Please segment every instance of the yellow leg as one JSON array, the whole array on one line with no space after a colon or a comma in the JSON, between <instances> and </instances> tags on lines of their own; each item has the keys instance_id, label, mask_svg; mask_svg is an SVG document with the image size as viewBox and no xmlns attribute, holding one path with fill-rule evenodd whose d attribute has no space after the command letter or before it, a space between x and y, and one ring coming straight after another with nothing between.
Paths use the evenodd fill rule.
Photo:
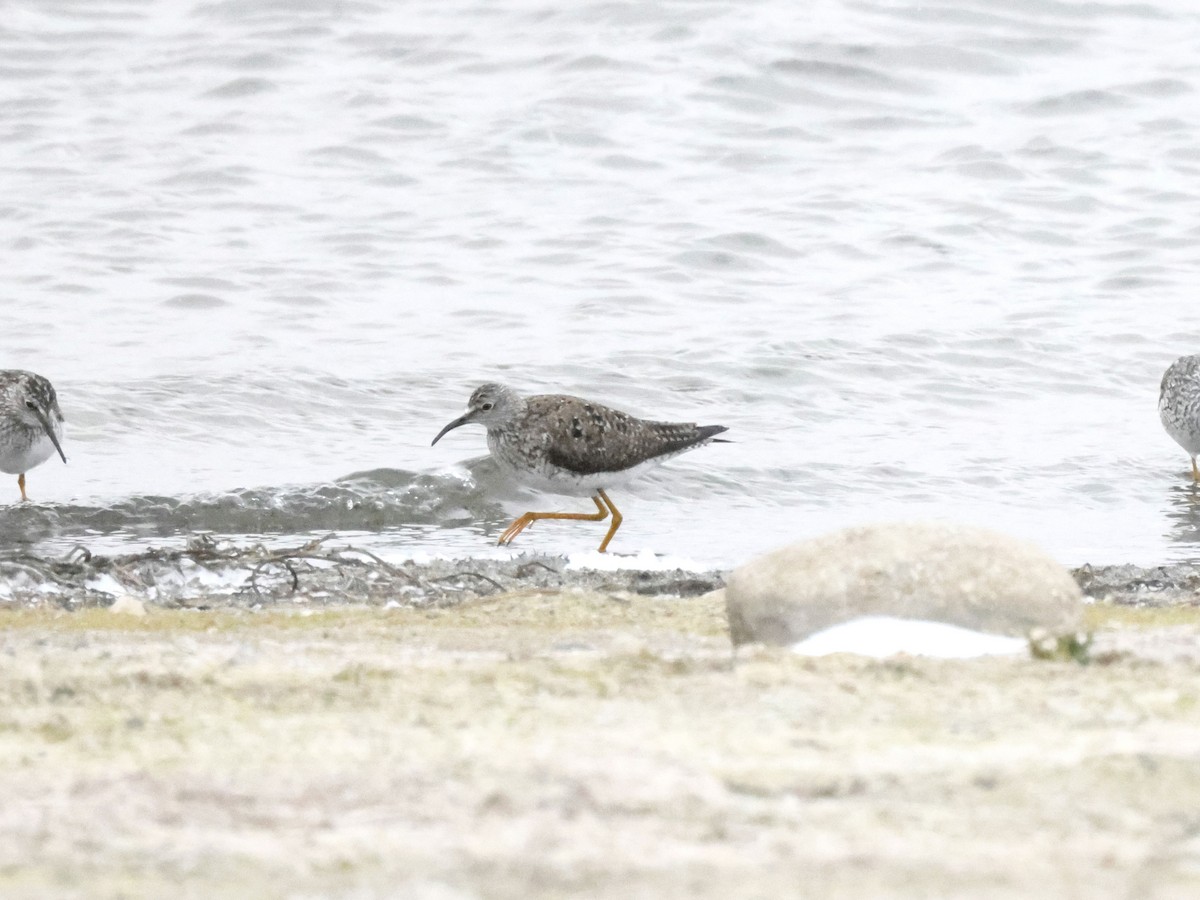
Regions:
<instances>
[{"instance_id":1,"label":"yellow leg","mask_svg":"<svg viewBox=\"0 0 1200 900\"><path fill-rule=\"evenodd\" d=\"M533 522L544 519L559 519L600 521L607 517L609 513L608 509L602 505L598 498L592 497L597 507L597 513L549 513L527 512L514 521L499 538L498 543L503 544L509 543Z\"/></svg>"},{"instance_id":2,"label":"yellow leg","mask_svg":"<svg viewBox=\"0 0 1200 900\"><path fill-rule=\"evenodd\" d=\"M617 509L605 492L601 489L597 493L611 511L613 519L608 531L599 548L600 553L606 552L606 548L619 527L623 521L623 516Z\"/></svg>"},{"instance_id":3,"label":"yellow leg","mask_svg":"<svg viewBox=\"0 0 1200 900\"><path fill-rule=\"evenodd\" d=\"M29 498L27 497L25 487L25 473L19 474L17 482L20 490L22 502L27 502Z\"/></svg>"},{"instance_id":4,"label":"yellow leg","mask_svg":"<svg viewBox=\"0 0 1200 900\"><path fill-rule=\"evenodd\" d=\"M1197 466L1197 461L1196 457L1192 457L1191 461L1192 463L1193 478L1195 483L1200 483L1200 470Z\"/></svg>"}]
</instances>

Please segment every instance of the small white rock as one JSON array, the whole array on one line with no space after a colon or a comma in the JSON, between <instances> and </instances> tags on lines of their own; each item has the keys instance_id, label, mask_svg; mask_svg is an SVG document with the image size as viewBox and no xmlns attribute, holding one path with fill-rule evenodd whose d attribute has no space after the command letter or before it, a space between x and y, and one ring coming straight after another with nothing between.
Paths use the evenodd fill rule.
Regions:
<instances>
[{"instance_id":1,"label":"small white rock","mask_svg":"<svg viewBox=\"0 0 1200 900\"><path fill-rule=\"evenodd\" d=\"M123 595L116 600L109 608L110 613L137 616L145 616L147 612L146 608L143 602L137 598L129 595Z\"/></svg>"},{"instance_id":2,"label":"small white rock","mask_svg":"<svg viewBox=\"0 0 1200 900\"><path fill-rule=\"evenodd\" d=\"M900 655L961 659L1000 655L1029 655L1029 642L1023 638L992 634L939 622L908 619L886 616L868 616L854 619L820 631L793 645L793 651L806 656L819 656L842 653L878 658Z\"/></svg>"}]
</instances>

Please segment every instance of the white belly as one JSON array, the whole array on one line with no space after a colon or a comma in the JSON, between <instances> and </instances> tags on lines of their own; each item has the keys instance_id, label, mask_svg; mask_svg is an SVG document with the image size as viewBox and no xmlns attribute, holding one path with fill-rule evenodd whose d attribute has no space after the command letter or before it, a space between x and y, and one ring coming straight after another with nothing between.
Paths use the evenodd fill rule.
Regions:
<instances>
[{"instance_id":1,"label":"white belly","mask_svg":"<svg viewBox=\"0 0 1200 900\"><path fill-rule=\"evenodd\" d=\"M11 474L22 474L39 465L57 453L53 444L44 433L39 433L30 443L21 440L0 442L0 471Z\"/></svg>"},{"instance_id":2,"label":"white belly","mask_svg":"<svg viewBox=\"0 0 1200 900\"><path fill-rule=\"evenodd\" d=\"M1160 418L1167 433L1173 439L1190 455L1200 454L1200 417L1191 419L1175 410L1166 410L1160 403Z\"/></svg>"},{"instance_id":3,"label":"white belly","mask_svg":"<svg viewBox=\"0 0 1200 900\"><path fill-rule=\"evenodd\" d=\"M518 469L501 463L501 467L517 481L536 490L570 496L594 496L597 490L607 490L625 485L661 463L659 459L647 461L621 471L581 475L577 475L558 468L546 467L538 470Z\"/></svg>"}]
</instances>

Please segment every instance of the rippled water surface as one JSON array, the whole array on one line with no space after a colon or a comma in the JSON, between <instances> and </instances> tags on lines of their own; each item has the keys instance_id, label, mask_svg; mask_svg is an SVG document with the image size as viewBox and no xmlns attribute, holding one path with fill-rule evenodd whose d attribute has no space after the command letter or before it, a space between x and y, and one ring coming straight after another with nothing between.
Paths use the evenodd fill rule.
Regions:
<instances>
[{"instance_id":1,"label":"rippled water surface","mask_svg":"<svg viewBox=\"0 0 1200 900\"><path fill-rule=\"evenodd\" d=\"M1165 561L1200 557L1200 495L1156 416L1158 380L1171 359L1200 351L1200 8L1190 0L1126 3L1019 0L596 3L46 1L6 6L0 22L0 239L4 252L0 365L35 369L55 381L68 421L69 467L50 461L28 476L35 505L0 511L0 540L56 547L166 541L196 531L280 537L337 530L400 554L487 553L506 520L528 508L575 509L580 500L539 497L495 479L479 428L428 444L480 381L501 379L528 391L571 391L646 415L729 425L734 444L704 447L613 496L627 518L613 550L658 552L723 566L788 539L870 519L932 516L987 523L1039 540L1065 562ZM590 551L603 531L592 523L539 523L515 547ZM3 475L0 500L18 495Z\"/></svg>"}]
</instances>

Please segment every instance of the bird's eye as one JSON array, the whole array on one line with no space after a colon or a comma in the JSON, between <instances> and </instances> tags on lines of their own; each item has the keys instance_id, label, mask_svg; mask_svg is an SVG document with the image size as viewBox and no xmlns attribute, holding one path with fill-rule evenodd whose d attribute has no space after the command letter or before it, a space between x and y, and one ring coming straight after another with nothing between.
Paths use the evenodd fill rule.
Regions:
<instances>
[{"instance_id":1,"label":"bird's eye","mask_svg":"<svg viewBox=\"0 0 1200 900\"><path fill-rule=\"evenodd\" d=\"M480 405L481 410L486 412L491 410L494 406L493 402L486 402Z\"/></svg>"},{"instance_id":2,"label":"bird's eye","mask_svg":"<svg viewBox=\"0 0 1200 900\"><path fill-rule=\"evenodd\" d=\"M28 409L32 410L36 410L37 406L32 400L28 400L25 404Z\"/></svg>"}]
</instances>

